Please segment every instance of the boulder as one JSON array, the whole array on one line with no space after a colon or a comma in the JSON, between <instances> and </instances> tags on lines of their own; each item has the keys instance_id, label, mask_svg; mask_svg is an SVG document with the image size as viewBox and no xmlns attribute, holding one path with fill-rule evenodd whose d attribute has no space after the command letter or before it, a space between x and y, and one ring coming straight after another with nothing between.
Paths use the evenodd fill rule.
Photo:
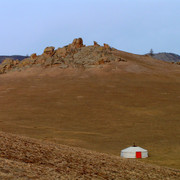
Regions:
<instances>
[{"instance_id":1,"label":"boulder","mask_svg":"<svg viewBox=\"0 0 180 180\"><path fill-rule=\"evenodd\" d=\"M14 65L14 60L9 58L7 58L1 63L1 67L3 70L4 73L6 70L10 70Z\"/></svg>"},{"instance_id":2,"label":"boulder","mask_svg":"<svg viewBox=\"0 0 180 180\"><path fill-rule=\"evenodd\" d=\"M51 66L53 63L53 59L54 58L50 57L46 59L44 65L47 66Z\"/></svg>"},{"instance_id":3,"label":"boulder","mask_svg":"<svg viewBox=\"0 0 180 180\"><path fill-rule=\"evenodd\" d=\"M58 48L55 53L56 56L59 57L65 57L66 56L68 52L67 53L67 48L65 47L61 48Z\"/></svg>"},{"instance_id":4,"label":"boulder","mask_svg":"<svg viewBox=\"0 0 180 180\"><path fill-rule=\"evenodd\" d=\"M83 42L82 38L76 38L78 39L74 39L72 45L73 46L76 48L80 48L84 46L83 43Z\"/></svg>"},{"instance_id":5,"label":"boulder","mask_svg":"<svg viewBox=\"0 0 180 180\"><path fill-rule=\"evenodd\" d=\"M111 49L109 45L105 43L104 44L104 48L107 49Z\"/></svg>"},{"instance_id":6,"label":"boulder","mask_svg":"<svg viewBox=\"0 0 180 180\"><path fill-rule=\"evenodd\" d=\"M127 62L127 60L123 58L119 57L118 57L114 60L117 62L124 61L122 62Z\"/></svg>"},{"instance_id":7,"label":"boulder","mask_svg":"<svg viewBox=\"0 0 180 180\"><path fill-rule=\"evenodd\" d=\"M0 63L0 74L1 74L5 73L4 69L1 65Z\"/></svg>"},{"instance_id":8,"label":"boulder","mask_svg":"<svg viewBox=\"0 0 180 180\"><path fill-rule=\"evenodd\" d=\"M11 65L9 64L13 65L13 61L15 60L8 58L7 58L3 60L2 64L5 65Z\"/></svg>"},{"instance_id":9,"label":"boulder","mask_svg":"<svg viewBox=\"0 0 180 180\"><path fill-rule=\"evenodd\" d=\"M44 49L44 53L43 54L47 56L53 56L54 55L54 51L55 47L51 46L52 47L47 47Z\"/></svg>"},{"instance_id":10,"label":"boulder","mask_svg":"<svg viewBox=\"0 0 180 180\"><path fill-rule=\"evenodd\" d=\"M95 40L94 43L95 48L96 47L100 46Z\"/></svg>"},{"instance_id":11,"label":"boulder","mask_svg":"<svg viewBox=\"0 0 180 180\"><path fill-rule=\"evenodd\" d=\"M27 66L31 66L34 62L35 61L30 58L26 58L21 61L20 62L17 66L20 68Z\"/></svg>"},{"instance_id":12,"label":"boulder","mask_svg":"<svg viewBox=\"0 0 180 180\"><path fill-rule=\"evenodd\" d=\"M74 39L72 43L73 44L68 45L68 51L72 52L73 53L77 52L73 49L77 49L83 47L84 47L82 38L76 38L78 39Z\"/></svg>"},{"instance_id":13,"label":"boulder","mask_svg":"<svg viewBox=\"0 0 180 180\"><path fill-rule=\"evenodd\" d=\"M34 53L29 57L33 60L37 58L37 57L36 53Z\"/></svg>"},{"instance_id":14,"label":"boulder","mask_svg":"<svg viewBox=\"0 0 180 180\"><path fill-rule=\"evenodd\" d=\"M35 64L39 64L43 65L48 57L43 55L39 56L38 57Z\"/></svg>"},{"instance_id":15,"label":"boulder","mask_svg":"<svg viewBox=\"0 0 180 180\"><path fill-rule=\"evenodd\" d=\"M17 59L18 60L14 60L13 63L14 67L15 66L21 62Z\"/></svg>"}]
</instances>

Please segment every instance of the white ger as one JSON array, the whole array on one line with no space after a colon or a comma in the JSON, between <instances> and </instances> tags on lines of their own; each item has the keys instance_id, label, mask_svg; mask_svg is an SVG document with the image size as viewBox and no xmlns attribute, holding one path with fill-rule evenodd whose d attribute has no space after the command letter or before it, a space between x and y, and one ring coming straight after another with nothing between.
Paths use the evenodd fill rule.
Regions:
<instances>
[{"instance_id":1,"label":"white ger","mask_svg":"<svg viewBox=\"0 0 180 180\"><path fill-rule=\"evenodd\" d=\"M122 150L121 153L121 157L126 158L147 158L148 156L148 152L147 150L137 146L133 145L132 147L128 147L128 148Z\"/></svg>"}]
</instances>

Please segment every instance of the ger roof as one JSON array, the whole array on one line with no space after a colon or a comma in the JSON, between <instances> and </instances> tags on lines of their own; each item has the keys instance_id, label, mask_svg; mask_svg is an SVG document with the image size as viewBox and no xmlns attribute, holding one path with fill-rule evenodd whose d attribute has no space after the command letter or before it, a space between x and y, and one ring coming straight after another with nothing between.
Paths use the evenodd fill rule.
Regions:
<instances>
[{"instance_id":1,"label":"ger roof","mask_svg":"<svg viewBox=\"0 0 180 180\"><path fill-rule=\"evenodd\" d=\"M147 150L137 146L138 147L135 147L131 146L133 147L129 147L127 148L122 150L122 152L133 152L142 151L140 152L144 151L148 151Z\"/></svg>"}]
</instances>

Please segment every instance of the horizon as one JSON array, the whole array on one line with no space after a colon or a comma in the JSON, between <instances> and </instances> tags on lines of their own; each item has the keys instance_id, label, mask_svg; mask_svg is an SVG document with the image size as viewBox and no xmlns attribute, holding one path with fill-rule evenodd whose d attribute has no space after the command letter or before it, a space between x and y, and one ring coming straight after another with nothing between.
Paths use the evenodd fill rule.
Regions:
<instances>
[{"instance_id":1,"label":"horizon","mask_svg":"<svg viewBox=\"0 0 180 180\"><path fill-rule=\"evenodd\" d=\"M144 54L149 53L151 48L156 53L166 52L169 53L180 54L180 38L179 36L180 26L177 20L180 18L180 14L177 7L180 5L180 2L176 0L166 0L164 3L164 0L150 0L146 2L143 0L135 0L132 2L125 0L112 0L111 2L107 0L89 0L85 1L79 0L64 0L60 1L56 0L48 1L36 0L28 0L25 2L22 0L18 0L14 1L0 1L1 9L0 14L2 27L0 31L1 44L0 47L0 55L3 56L20 55L25 56L33 53L42 54L44 49L48 46L54 46L55 48L62 47L71 43L74 38L82 37L85 45L92 45L95 40L101 45L106 43L115 48L124 51L136 54Z\"/></svg>"},{"instance_id":2,"label":"horizon","mask_svg":"<svg viewBox=\"0 0 180 180\"><path fill-rule=\"evenodd\" d=\"M29 57L32 55L30 54L23 55L21 54L16 54L8 55L0 54L0 57L5 56L9 57L7 56L11 57L12 56L20 56L25 57ZM180 56L180 54L169 52L158 52L154 53L153 51L153 54L161 54L165 53L170 54L174 54ZM139 54L140 55L146 55L144 54ZM131 52L127 52L130 53L131 53ZM146 53L147 54L150 52ZM39 55L41 55L40 53ZM45 49L45 48L44 47L44 49ZM125 52L125 51L124 50L124 52ZM43 52L42 51L42 53L43 53ZM32 52L32 54L33 54L33 53ZM133 54L134 53L132 53L132 54ZM138 55L138 54L137 54L137 55Z\"/></svg>"}]
</instances>

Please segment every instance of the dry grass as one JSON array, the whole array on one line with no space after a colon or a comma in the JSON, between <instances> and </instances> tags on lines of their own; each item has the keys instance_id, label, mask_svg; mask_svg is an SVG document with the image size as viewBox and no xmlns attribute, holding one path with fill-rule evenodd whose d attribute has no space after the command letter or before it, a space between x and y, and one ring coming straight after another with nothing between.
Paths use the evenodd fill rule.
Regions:
<instances>
[{"instance_id":1,"label":"dry grass","mask_svg":"<svg viewBox=\"0 0 180 180\"><path fill-rule=\"evenodd\" d=\"M101 69L96 69L83 71L74 69L70 70L59 71L55 68L41 71L29 72L14 73L0 76L0 129L5 132L24 135L29 137L46 140L57 143L86 148L92 150L116 155L120 155L120 150L135 143L149 150L150 157L144 161L168 167L180 168L180 123L179 119L180 115L180 79L178 78L180 74L180 70L179 66L153 60L151 58L133 55L121 52L121 57L125 58L129 62L110 65Z\"/></svg>"},{"instance_id":2,"label":"dry grass","mask_svg":"<svg viewBox=\"0 0 180 180\"><path fill-rule=\"evenodd\" d=\"M117 180L124 179L164 179L162 180L169 179L173 180L180 178L180 171L178 170L163 168L157 166L144 164L135 160L129 160L121 159L120 157L103 154L78 148L74 148L66 146L52 144L31 139L8 134L0 132L0 178L3 179L48 179L46 180L55 179L119 179Z\"/></svg>"}]
</instances>

